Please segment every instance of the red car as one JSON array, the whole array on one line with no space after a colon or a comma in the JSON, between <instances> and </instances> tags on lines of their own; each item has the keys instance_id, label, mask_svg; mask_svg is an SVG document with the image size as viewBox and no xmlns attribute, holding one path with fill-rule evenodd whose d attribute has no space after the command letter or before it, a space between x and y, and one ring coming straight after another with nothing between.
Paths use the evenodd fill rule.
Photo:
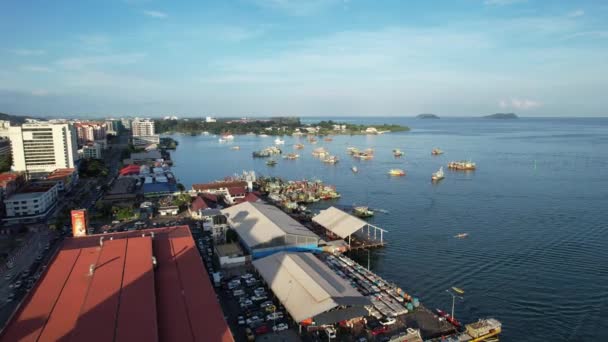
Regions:
<instances>
[{"instance_id":1,"label":"red car","mask_svg":"<svg viewBox=\"0 0 608 342\"><path fill-rule=\"evenodd\" d=\"M384 333L388 331L388 328L385 326L378 326L372 330L372 335L376 336L377 335Z\"/></svg>"},{"instance_id":2,"label":"red car","mask_svg":"<svg viewBox=\"0 0 608 342\"><path fill-rule=\"evenodd\" d=\"M255 331L256 335L262 335L267 333L271 331L270 330L267 325L261 325L263 326L259 326Z\"/></svg>"}]
</instances>

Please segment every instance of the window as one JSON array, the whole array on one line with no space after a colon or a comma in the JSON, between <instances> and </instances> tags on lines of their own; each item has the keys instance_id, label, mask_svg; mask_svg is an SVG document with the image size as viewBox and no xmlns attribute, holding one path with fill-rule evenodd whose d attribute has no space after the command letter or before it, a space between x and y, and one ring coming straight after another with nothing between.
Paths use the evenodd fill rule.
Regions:
<instances>
[{"instance_id":1,"label":"window","mask_svg":"<svg viewBox=\"0 0 608 342\"><path fill-rule=\"evenodd\" d=\"M26 204L28 202L25 201L21 201L21 204Z\"/></svg>"}]
</instances>

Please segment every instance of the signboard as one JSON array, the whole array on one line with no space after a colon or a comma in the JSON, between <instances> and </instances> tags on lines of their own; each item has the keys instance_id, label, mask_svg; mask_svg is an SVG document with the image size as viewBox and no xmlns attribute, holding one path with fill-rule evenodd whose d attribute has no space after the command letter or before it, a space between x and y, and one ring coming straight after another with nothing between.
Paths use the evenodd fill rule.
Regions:
<instances>
[{"instance_id":1,"label":"signboard","mask_svg":"<svg viewBox=\"0 0 608 342\"><path fill-rule=\"evenodd\" d=\"M87 214L86 209L81 209L77 210L71 210L71 217L73 236L75 237L86 236L87 232Z\"/></svg>"}]
</instances>

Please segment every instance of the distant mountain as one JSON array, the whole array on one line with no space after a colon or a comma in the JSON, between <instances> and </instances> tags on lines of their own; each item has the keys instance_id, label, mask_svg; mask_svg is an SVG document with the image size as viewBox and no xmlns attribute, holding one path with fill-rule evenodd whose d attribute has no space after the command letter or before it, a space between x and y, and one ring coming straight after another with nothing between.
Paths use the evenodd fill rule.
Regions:
<instances>
[{"instance_id":1,"label":"distant mountain","mask_svg":"<svg viewBox=\"0 0 608 342\"><path fill-rule=\"evenodd\" d=\"M421 119L440 119L440 117L434 114L426 113L422 114L420 114L416 116L416 118Z\"/></svg>"},{"instance_id":2,"label":"distant mountain","mask_svg":"<svg viewBox=\"0 0 608 342\"><path fill-rule=\"evenodd\" d=\"M483 116L483 118L494 119L517 119L518 117L516 114L512 113L496 113L494 114Z\"/></svg>"},{"instance_id":3,"label":"distant mountain","mask_svg":"<svg viewBox=\"0 0 608 342\"><path fill-rule=\"evenodd\" d=\"M25 123L26 119L32 118L28 116L20 116L2 113L0 113L0 120L6 121L10 121L12 123L10 124L19 125Z\"/></svg>"}]
</instances>

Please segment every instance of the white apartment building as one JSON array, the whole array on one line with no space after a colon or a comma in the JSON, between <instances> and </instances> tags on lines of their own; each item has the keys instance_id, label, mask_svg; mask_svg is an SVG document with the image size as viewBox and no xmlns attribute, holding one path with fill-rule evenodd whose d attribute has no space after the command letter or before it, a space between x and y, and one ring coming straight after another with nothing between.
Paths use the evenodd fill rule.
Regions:
<instances>
[{"instance_id":1,"label":"white apartment building","mask_svg":"<svg viewBox=\"0 0 608 342\"><path fill-rule=\"evenodd\" d=\"M83 146L82 152L83 154L83 158L88 159L102 159L102 145L96 142L94 143Z\"/></svg>"},{"instance_id":2,"label":"white apartment building","mask_svg":"<svg viewBox=\"0 0 608 342\"><path fill-rule=\"evenodd\" d=\"M132 134L134 137L149 136L155 136L155 124L153 120L149 119L143 119L135 118L131 124Z\"/></svg>"},{"instance_id":3,"label":"white apartment building","mask_svg":"<svg viewBox=\"0 0 608 342\"><path fill-rule=\"evenodd\" d=\"M4 221L8 223L22 223L35 222L44 219L57 202L58 194L58 183L50 182L45 184L27 186L19 192L12 195L4 200L6 211L6 216Z\"/></svg>"},{"instance_id":4,"label":"white apartment building","mask_svg":"<svg viewBox=\"0 0 608 342\"><path fill-rule=\"evenodd\" d=\"M21 126L13 126L4 122L0 122L0 136L4 136L9 138L11 142L13 165L12 164L13 171L23 171L31 173L40 173L51 172L56 169L65 168L74 168L76 163L79 158L77 151L77 136L76 131L72 125L67 123L58 123L42 122L26 123Z\"/></svg>"}]
</instances>

